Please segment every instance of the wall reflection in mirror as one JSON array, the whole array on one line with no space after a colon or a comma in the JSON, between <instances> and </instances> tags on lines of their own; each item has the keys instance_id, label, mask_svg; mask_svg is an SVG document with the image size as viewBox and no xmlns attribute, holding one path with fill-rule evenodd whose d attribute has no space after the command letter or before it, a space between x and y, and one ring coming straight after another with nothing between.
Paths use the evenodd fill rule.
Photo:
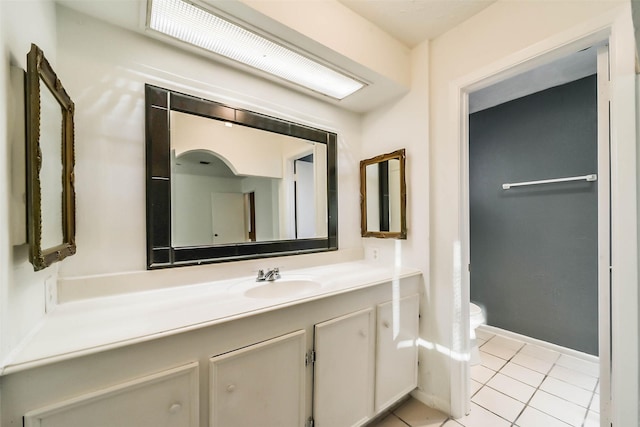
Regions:
<instances>
[{"instance_id":1,"label":"wall reflection in mirror","mask_svg":"<svg viewBox=\"0 0 640 427\"><path fill-rule=\"evenodd\" d=\"M62 184L63 170L63 163L61 145L61 140L63 120L62 112L59 104L44 82L40 78L39 82L40 90L40 137L39 142L41 155L44 160L39 173L41 189L41 246L46 249L61 245L63 241L63 232L62 227L63 221L62 214L63 188Z\"/></svg>"},{"instance_id":2,"label":"wall reflection in mirror","mask_svg":"<svg viewBox=\"0 0 640 427\"><path fill-rule=\"evenodd\" d=\"M327 237L327 154L326 145L275 133L270 133L244 126L175 111L171 111L172 246L185 246L212 245L323 237Z\"/></svg>"},{"instance_id":3,"label":"wall reflection in mirror","mask_svg":"<svg viewBox=\"0 0 640 427\"><path fill-rule=\"evenodd\" d=\"M405 171L405 149L361 161L360 167L361 181L361 229L363 237L406 238L406 194Z\"/></svg>"}]
</instances>

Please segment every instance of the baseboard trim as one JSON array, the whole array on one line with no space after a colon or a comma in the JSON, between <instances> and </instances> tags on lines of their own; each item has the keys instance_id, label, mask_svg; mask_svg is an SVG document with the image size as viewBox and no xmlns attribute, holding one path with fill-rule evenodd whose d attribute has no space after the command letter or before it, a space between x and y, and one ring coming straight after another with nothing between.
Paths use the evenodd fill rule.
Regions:
<instances>
[{"instance_id":1,"label":"baseboard trim","mask_svg":"<svg viewBox=\"0 0 640 427\"><path fill-rule=\"evenodd\" d=\"M477 329L481 331L504 336L510 338L532 344L570 356L578 358L590 362L599 363L599 357L551 343L503 329L488 325L480 325Z\"/></svg>"},{"instance_id":2,"label":"baseboard trim","mask_svg":"<svg viewBox=\"0 0 640 427\"><path fill-rule=\"evenodd\" d=\"M419 389L415 389L410 393L412 397L426 405L431 408L436 409L446 414L451 415L450 402L444 400L434 395L429 394Z\"/></svg>"}]
</instances>

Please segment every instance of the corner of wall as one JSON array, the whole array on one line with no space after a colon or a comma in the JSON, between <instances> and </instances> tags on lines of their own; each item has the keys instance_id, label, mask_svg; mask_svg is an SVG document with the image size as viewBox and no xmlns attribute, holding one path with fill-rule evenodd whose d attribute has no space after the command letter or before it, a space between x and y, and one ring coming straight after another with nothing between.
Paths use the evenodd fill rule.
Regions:
<instances>
[{"instance_id":1,"label":"corner of wall","mask_svg":"<svg viewBox=\"0 0 640 427\"><path fill-rule=\"evenodd\" d=\"M26 70L26 55L30 49L31 43L35 43L44 50L47 57L55 68L56 50L56 32L55 3L48 1L34 1L30 2L0 2L0 47L3 62L0 72L0 138L4 147L0 152L0 172L6 178L2 180L0 207L0 277L0 360L4 360L44 315L45 296L44 283L46 279L57 281L57 267L51 267L36 274L28 260L28 247L18 233L11 233L12 227L23 227L26 221L18 220L12 221L12 193L21 186L13 181L24 175L24 172L12 175L11 170L13 163L21 160L10 156L11 139L20 134L13 127L24 127L20 111L16 111L16 106L9 89L10 76L5 73L12 65ZM18 206L14 212L22 212ZM21 159L24 155L17 154Z\"/></svg>"}]
</instances>

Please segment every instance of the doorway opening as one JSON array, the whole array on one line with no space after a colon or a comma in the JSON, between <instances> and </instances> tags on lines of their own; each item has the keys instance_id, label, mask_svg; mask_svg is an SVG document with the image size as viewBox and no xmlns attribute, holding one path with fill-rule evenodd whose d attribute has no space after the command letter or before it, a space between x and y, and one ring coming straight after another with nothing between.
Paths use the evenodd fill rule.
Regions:
<instances>
[{"instance_id":1,"label":"doorway opening","mask_svg":"<svg viewBox=\"0 0 640 427\"><path fill-rule=\"evenodd\" d=\"M510 72L468 85L462 92L463 129L461 137L463 157L462 214L462 257L468 267L463 276L463 305L473 299L490 298L490 303L484 304L489 325L495 320L499 328L516 333L516 337L533 336L531 342L545 341L599 356L600 391L601 401L599 411L603 420L609 420L611 359L610 288L610 194L609 101L607 92L609 79L608 44L601 42L577 49L560 57L556 54L552 60L529 67L517 74ZM504 106L535 103L561 87L573 85L587 86L587 91L597 92L593 105L593 116L579 116L584 125L592 128L592 144L586 155L574 146L564 161L558 158L558 152L550 152L546 160L543 155L536 164L535 138L549 138L545 133L555 126L550 124L537 130L526 126L536 121L523 119L524 127L517 131L510 129L515 120ZM559 251L564 255L576 255L561 245L572 232L580 235L569 245L583 252L579 262L592 267L588 273L591 284L587 316L597 331L583 329L590 342L580 346L547 333L553 327L540 327L543 322L523 321L525 311L539 309L532 318L549 315L550 306L561 315L572 316L556 306L561 292L570 305L572 290L553 288L572 283L571 272L565 269L576 257L562 263L553 253ZM575 215L563 216L577 207L567 201L573 198L589 204L590 220L580 231L575 231ZM518 141L502 147L496 145L496 139L517 135L524 130L530 140L519 147L527 149L517 152ZM533 264L544 265L545 256L549 266L555 262L563 277L553 279L553 268L528 270ZM538 239L541 244L537 250L529 244L515 246L505 238L519 234L520 243ZM581 175L596 175L598 180L557 182L561 178L576 178ZM489 151L483 154L473 144L484 139ZM549 215L550 201L559 202L560 212ZM492 259L507 261L507 265L491 266L485 264ZM525 299L524 305L508 307L509 302L521 297ZM463 381L470 391L470 373L467 366ZM484 192L497 200L478 203ZM584 161L580 166L570 166L571 161L582 156ZM589 172L574 174L572 168L589 168ZM550 289L544 291L535 287L536 280ZM502 280L501 287L488 291L480 287L490 288ZM539 306L546 297L550 304L545 308ZM566 230L564 238L552 230ZM574 307L581 297L575 292ZM586 273L575 264L575 272ZM500 130L482 128L489 124ZM506 276L514 286L503 283ZM556 160L560 169L551 167ZM503 156L507 152L516 157ZM543 195L551 198L544 202ZM527 293L541 298L536 300ZM539 204L531 204L537 198ZM471 398L467 395L466 406Z\"/></svg>"},{"instance_id":2,"label":"doorway opening","mask_svg":"<svg viewBox=\"0 0 640 427\"><path fill-rule=\"evenodd\" d=\"M316 237L316 231L315 186L314 157L313 152L293 159L294 185L294 212L295 234L295 239Z\"/></svg>"}]
</instances>

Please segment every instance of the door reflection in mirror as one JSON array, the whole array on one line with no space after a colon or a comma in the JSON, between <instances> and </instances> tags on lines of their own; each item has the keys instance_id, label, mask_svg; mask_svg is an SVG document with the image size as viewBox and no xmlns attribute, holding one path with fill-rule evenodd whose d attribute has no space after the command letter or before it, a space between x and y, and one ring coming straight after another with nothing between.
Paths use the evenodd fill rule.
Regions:
<instances>
[{"instance_id":1,"label":"door reflection in mirror","mask_svg":"<svg viewBox=\"0 0 640 427\"><path fill-rule=\"evenodd\" d=\"M327 161L326 145L280 134L265 132L248 127L175 111L171 111L171 128L172 246L176 247L284 240L302 238L326 237L328 233L326 187Z\"/></svg>"}]
</instances>

